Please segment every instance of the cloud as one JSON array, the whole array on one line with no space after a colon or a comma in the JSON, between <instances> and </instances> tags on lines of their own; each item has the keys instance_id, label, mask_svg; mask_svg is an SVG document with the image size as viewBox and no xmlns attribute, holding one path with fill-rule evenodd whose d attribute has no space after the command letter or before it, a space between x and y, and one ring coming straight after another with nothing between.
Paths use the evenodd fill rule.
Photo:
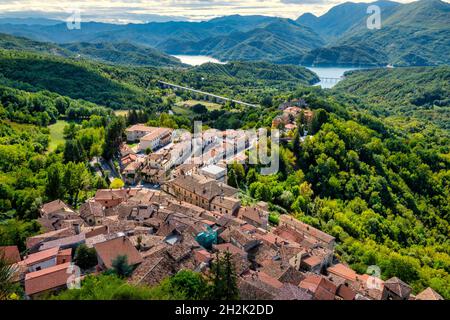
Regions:
<instances>
[{"instance_id":1,"label":"cloud","mask_svg":"<svg viewBox=\"0 0 450 320\"><path fill-rule=\"evenodd\" d=\"M168 19L178 19L203 20L215 17L234 14L251 15L266 15L290 18L296 18L303 13L310 12L318 15L322 14L338 3L342 3L347 0L95 0L48 0L44 1L36 0L0 0L0 15L15 13L38 12L48 16L53 15L60 16L66 12L68 8L79 8L85 19L100 21L123 22L137 22L154 21L159 16L168 17ZM356 2L367 2L372 0L352 0ZM411 0L399 0L403 1L413 1Z\"/></svg>"}]
</instances>

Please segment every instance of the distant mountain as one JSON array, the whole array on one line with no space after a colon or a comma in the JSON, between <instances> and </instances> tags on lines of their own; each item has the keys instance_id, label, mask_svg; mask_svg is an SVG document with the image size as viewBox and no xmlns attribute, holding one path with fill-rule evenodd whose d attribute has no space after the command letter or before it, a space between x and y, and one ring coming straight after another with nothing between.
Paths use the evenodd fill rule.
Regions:
<instances>
[{"instance_id":1,"label":"distant mountain","mask_svg":"<svg viewBox=\"0 0 450 320\"><path fill-rule=\"evenodd\" d=\"M13 36L4 34L0 34L0 49L24 51L43 53L58 56L76 58L84 58L106 62L115 64L144 66L167 67L179 67L186 66L178 59L152 48L140 46L124 42L120 43L85 43L55 44L30 40L26 38Z\"/></svg>"},{"instance_id":2,"label":"distant mountain","mask_svg":"<svg viewBox=\"0 0 450 320\"><path fill-rule=\"evenodd\" d=\"M305 54L312 49L317 48L324 44L324 41L315 33L310 28L302 26L291 20L283 19L277 19L262 27L245 32L236 32L226 35L209 38L199 41L192 41L188 42L179 40L175 41L168 41L158 46L161 50L175 54L197 54L210 55L223 60L259 60L274 61L288 55L301 53Z\"/></svg>"},{"instance_id":3,"label":"distant mountain","mask_svg":"<svg viewBox=\"0 0 450 320\"><path fill-rule=\"evenodd\" d=\"M124 61L129 60L146 63L141 54L147 54L141 49L131 49L124 55L112 47L117 47L117 43L124 43L156 49L171 54L209 55L222 60L270 61L279 63L334 66L338 65L367 66L377 66L391 64L402 66L412 66L450 64L450 39L448 35L450 31L450 4L437 0L425 0L404 4L384 0L371 3L353 3L349 2L336 6L320 17L308 13L301 16L296 21L274 17L233 15L200 22L175 21L120 25L106 23L90 22L83 23L80 30L68 30L65 23L47 25L5 24L0 23L0 32L28 38L38 41L61 44L74 43L88 55L85 44L82 49L78 43L102 43L105 48L107 43L115 43L108 46L109 54L96 47L89 47L92 57L102 59L109 57L106 61ZM366 21L369 16L367 9L369 5L378 5L381 9L381 29L367 30Z\"/></svg>"},{"instance_id":4,"label":"distant mountain","mask_svg":"<svg viewBox=\"0 0 450 320\"><path fill-rule=\"evenodd\" d=\"M72 55L71 53L63 48L57 45L49 43L40 42L21 37L17 37L5 34L0 34L0 48L9 50L30 51L35 52L46 53L54 55L67 57Z\"/></svg>"},{"instance_id":5,"label":"distant mountain","mask_svg":"<svg viewBox=\"0 0 450 320\"><path fill-rule=\"evenodd\" d=\"M0 24L24 25L41 25L46 26L59 24L63 21L59 20L42 18L31 17L27 18L7 17L0 17Z\"/></svg>"},{"instance_id":6,"label":"distant mountain","mask_svg":"<svg viewBox=\"0 0 450 320\"><path fill-rule=\"evenodd\" d=\"M376 66L391 64L401 66L420 66L446 64L450 64L450 39L448 35L450 31L450 4L437 0L422 0L413 3L403 4L387 1L380 1L372 3L344 3L333 8L323 16L317 17L310 14L303 15L296 21L311 27L326 39L328 44L324 47L313 50L306 55L301 54L287 57L278 62L297 63L308 65L343 65ZM381 9L381 29L368 30L366 26L366 20L369 16L366 12L368 5L378 5Z\"/></svg>"},{"instance_id":7,"label":"distant mountain","mask_svg":"<svg viewBox=\"0 0 450 320\"><path fill-rule=\"evenodd\" d=\"M116 64L164 67L184 66L179 59L176 58L163 53L153 48L138 46L127 42L115 43L84 43L78 43L62 44L61 46L71 52L87 58Z\"/></svg>"},{"instance_id":8,"label":"distant mountain","mask_svg":"<svg viewBox=\"0 0 450 320\"><path fill-rule=\"evenodd\" d=\"M377 1L372 3L358 3L348 2L335 6L322 16L317 17L309 13L305 13L296 20L298 23L309 27L326 39L331 42L351 30L365 28L368 15L367 12L368 5L376 5L380 7L383 20L391 15L401 4L390 1Z\"/></svg>"},{"instance_id":9,"label":"distant mountain","mask_svg":"<svg viewBox=\"0 0 450 320\"><path fill-rule=\"evenodd\" d=\"M446 64L450 64L450 36L450 4L439 0L421 0L421 1L405 4L398 7L387 19L383 20L381 29L377 30L370 30L366 29L349 32L335 43L341 46L359 47L377 51L386 55L388 63L401 66L416 66Z\"/></svg>"}]
</instances>

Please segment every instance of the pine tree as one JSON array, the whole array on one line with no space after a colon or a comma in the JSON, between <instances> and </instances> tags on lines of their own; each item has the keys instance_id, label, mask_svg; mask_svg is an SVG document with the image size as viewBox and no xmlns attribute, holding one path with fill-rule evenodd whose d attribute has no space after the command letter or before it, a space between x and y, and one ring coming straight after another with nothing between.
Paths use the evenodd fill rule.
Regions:
<instances>
[{"instance_id":1,"label":"pine tree","mask_svg":"<svg viewBox=\"0 0 450 320\"><path fill-rule=\"evenodd\" d=\"M210 298L214 300L235 300L239 299L239 293L237 285L237 277L234 264L232 258L232 254L229 252L225 252L222 256L217 252L215 262L213 262L211 267L212 273L212 287L211 291Z\"/></svg>"}]
</instances>

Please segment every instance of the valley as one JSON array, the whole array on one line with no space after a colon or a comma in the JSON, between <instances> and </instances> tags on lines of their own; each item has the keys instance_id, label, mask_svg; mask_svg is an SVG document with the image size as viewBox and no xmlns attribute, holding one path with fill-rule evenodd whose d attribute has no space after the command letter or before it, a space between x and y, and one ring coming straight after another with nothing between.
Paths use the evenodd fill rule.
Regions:
<instances>
[{"instance_id":1,"label":"valley","mask_svg":"<svg viewBox=\"0 0 450 320\"><path fill-rule=\"evenodd\" d=\"M367 3L341 3L319 16L304 12L295 19L272 16L235 14L194 21L186 20L116 24L93 21L82 22L81 29L69 30L62 20L0 18L0 272L0 299L17 300L435 300L450 299L450 24L450 3L438 0L425 0L403 3L381 0L371 4L381 7L382 29L366 29ZM77 265L83 277L80 290L67 288L67 267Z\"/></svg>"}]
</instances>

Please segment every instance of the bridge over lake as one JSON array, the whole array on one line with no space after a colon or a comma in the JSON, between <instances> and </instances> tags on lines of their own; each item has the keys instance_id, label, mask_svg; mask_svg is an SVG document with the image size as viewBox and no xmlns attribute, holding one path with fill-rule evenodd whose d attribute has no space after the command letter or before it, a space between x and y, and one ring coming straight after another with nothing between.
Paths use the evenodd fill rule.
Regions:
<instances>
[{"instance_id":1,"label":"bridge over lake","mask_svg":"<svg viewBox=\"0 0 450 320\"><path fill-rule=\"evenodd\" d=\"M344 79L344 77L335 78L333 77L319 77L320 81L322 82L326 82L335 83L339 82L339 81Z\"/></svg>"},{"instance_id":2,"label":"bridge over lake","mask_svg":"<svg viewBox=\"0 0 450 320\"><path fill-rule=\"evenodd\" d=\"M165 88L171 88L175 90L179 90L191 92L195 93L200 96L202 96L204 100L206 100L219 103L224 103L228 101L237 104L249 107L255 107L253 108L259 107L259 105L247 103L242 101L232 99L221 96L206 92L191 88L170 83L163 81L158 81L161 86Z\"/></svg>"}]
</instances>

